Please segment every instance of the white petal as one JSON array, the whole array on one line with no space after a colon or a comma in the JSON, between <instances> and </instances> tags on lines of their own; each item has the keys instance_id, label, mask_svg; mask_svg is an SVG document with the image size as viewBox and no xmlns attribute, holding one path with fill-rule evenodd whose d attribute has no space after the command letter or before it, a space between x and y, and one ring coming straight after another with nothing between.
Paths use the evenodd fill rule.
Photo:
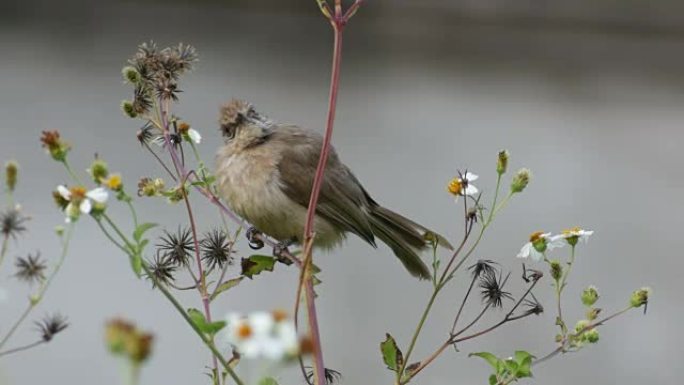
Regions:
<instances>
[{"instance_id":1,"label":"white petal","mask_svg":"<svg viewBox=\"0 0 684 385\"><path fill-rule=\"evenodd\" d=\"M106 202L108 198L108 193L106 189L102 187L98 187L86 193L86 197L87 197L98 203L102 203L101 204Z\"/></svg>"},{"instance_id":2,"label":"white petal","mask_svg":"<svg viewBox=\"0 0 684 385\"><path fill-rule=\"evenodd\" d=\"M472 184L468 184L466 188L464 190L464 195L471 196L477 194L479 190L473 185Z\"/></svg>"},{"instance_id":3,"label":"white petal","mask_svg":"<svg viewBox=\"0 0 684 385\"><path fill-rule=\"evenodd\" d=\"M84 214L88 214L91 212L92 208L92 204L90 200L88 199L84 199L82 203L80 205L80 211Z\"/></svg>"},{"instance_id":4,"label":"white petal","mask_svg":"<svg viewBox=\"0 0 684 385\"><path fill-rule=\"evenodd\" d=\"M65 186L61 185L59 185L58 187L57 185L57 190L61 197L65 199L66 200L70 200L71 198L71 192Z\"/></svg>"},{"instance_id":5,"label":"white petal","mask_svg":"<svg viewBox=\"0 0 684 385\"><path fill-rule=\"evenodd\" d=\"M256 312L248 315L248 321L255 335L266 335L270 334L274 326L274 322L272 314L265 312Z\"/></svg>"},{"instance_id":6,"label":"white petal","mask_svg":"<svg viewBox=\"0 0 684 385\"><path fill-rule=\"evenodd\" d=\"M527 258L530 256L531 250L533 247L531 242L528 242L522 247L520 251L517 255L517 258Z\"/></svg>"},{"instance_id":7,"label":"white petal","mask_svg":"<svg viewBox=\"0 0 684 385\"><path fill-rule=\"evenodd\" d=\"M188 130L188 135L191 140L197 144L200 144L202 138L199 132L191 128L191 129Z\"/></svg>"},{"instance_id":8,"label":"white petal","mask_svg":"<svg viewBox=\"0 0 684 385\"><path fill-rule=\"evenodd\" d=\"M535 261L535 262L539 262L543 260L544 256L543 254L538 251L533 247L531 250L531 254L530 255L531 259Z\"/></svg>"},{"instance_id":9,"label":"white petal","mask_svg":"<svg viewBox=\"0 0 684 385\"><path fill-rule=\"evenodd\" d=\"M464 175L464 179L468 181L469 182L477 180L479 177L479 176L470 172L467 172L465 176Z\"/></svg>"}]
</instances>

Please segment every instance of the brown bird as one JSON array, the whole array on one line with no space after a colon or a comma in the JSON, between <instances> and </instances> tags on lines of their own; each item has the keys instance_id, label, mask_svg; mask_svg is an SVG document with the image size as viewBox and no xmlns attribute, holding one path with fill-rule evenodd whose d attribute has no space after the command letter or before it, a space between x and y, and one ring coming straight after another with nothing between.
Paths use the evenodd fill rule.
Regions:
<instances>
[{"instance_id":1,"label":"brown bird","mask_svg":"<svg viewBox=\"0 0 684 385\"><path fill-rule=\"evenodd\" d=\"M216 172L220 195L234 211L262 232L286 245L301 242L314 177L324 137L317 132L292 125L277 124L255 110L251 104L238 100L232 100L221 108L220 128L225 140L216 157ZM425 279L431 276L430 271L418 254L428 247L425 237L426 233L436 234L415 222L379 205L368 193L348 167L341 162L335 150L331 148L324 176L314 222L315 239L314 246L329 249L341 243L348 233L353 233L374 247L376 237L389 246L405 267L412 275ZM452 248L444 238L437 235L440 245Z\"/></svg>"}]
</instances>

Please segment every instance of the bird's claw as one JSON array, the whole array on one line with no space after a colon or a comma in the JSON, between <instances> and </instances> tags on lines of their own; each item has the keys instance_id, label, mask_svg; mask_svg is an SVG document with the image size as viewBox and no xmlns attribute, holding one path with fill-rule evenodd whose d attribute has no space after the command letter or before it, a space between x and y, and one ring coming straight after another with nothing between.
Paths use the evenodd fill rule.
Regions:
<instances>
[{"instance_id":1,"label":"bird's claw","mask_svg":"<svg viewBox=\"0 0 684 385\"><path fill-rule=\"evenodd\" d=\"M286 256L289 252L288 247L292 242L285 241L287 242L280 242L276 244L273 248L273 254L279 262L289 266L294 262Z\"/></svg>"},{"instance_id":2,"label":"bird's claw","mask_svg":"<svg viewBox=\"0 0 684 385\"><path fill-rule=\"evenodd\" d=\"M246 233L246 239L247 237L249 247L254 250L258 250L264 248L264 243L261 237L262 233L254 227L250 227Z\"/></svg>"}]
</instances>

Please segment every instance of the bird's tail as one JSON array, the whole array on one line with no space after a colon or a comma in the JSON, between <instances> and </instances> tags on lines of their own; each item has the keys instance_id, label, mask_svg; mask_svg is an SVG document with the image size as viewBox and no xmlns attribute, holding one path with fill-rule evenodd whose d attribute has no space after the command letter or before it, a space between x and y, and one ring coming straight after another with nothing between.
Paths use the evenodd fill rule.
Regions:
<instances>
[{"instance_id":1,"label":"bird's tail","mask_svg":"<svg viewBox=\"0 0 684 385\"><path fill-rule=\"evenodd\" d=\"M416 223L390 210L380 206L376 206L371 209L370 222L373 234L390 247L408 271L414 276L424 279L429 279L431 275L430 271L426 264L420 258L419 253L428 247L425 237L425 233L429 232L436 235L440 245L452 249L451 245L444 238Z\"/></svg>"}]
</instances>

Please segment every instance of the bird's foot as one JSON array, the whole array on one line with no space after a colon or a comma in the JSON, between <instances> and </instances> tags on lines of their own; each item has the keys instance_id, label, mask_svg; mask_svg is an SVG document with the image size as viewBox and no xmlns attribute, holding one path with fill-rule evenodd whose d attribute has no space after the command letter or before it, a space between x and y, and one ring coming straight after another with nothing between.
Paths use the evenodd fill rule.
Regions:
<instances>
[{"instance_id":1,"label":"bird's foot","mask_svg":"<svg viewBox=\"0 0 684 385\"><path fill-rule=\"evenodd\" d=\"M289 257L290 253L288 249L289 246L295 242L291 239L286 241L277 243L273 248L273 254L279 262L289 266L293 263L293 260Z\"/></svg>"},{"instance_id":2,"label":"bird's foot","mask_svg":"<svg viewBox=\"0 0 684 385\"><path fill-rule=\"evenodd\" d=\"M246 237L248 241L249 247L254 250L258 250L264 248L264 243L261 237L264 234L254 227L250 227L246 233Z\"/></svg>"}]
</instances>

